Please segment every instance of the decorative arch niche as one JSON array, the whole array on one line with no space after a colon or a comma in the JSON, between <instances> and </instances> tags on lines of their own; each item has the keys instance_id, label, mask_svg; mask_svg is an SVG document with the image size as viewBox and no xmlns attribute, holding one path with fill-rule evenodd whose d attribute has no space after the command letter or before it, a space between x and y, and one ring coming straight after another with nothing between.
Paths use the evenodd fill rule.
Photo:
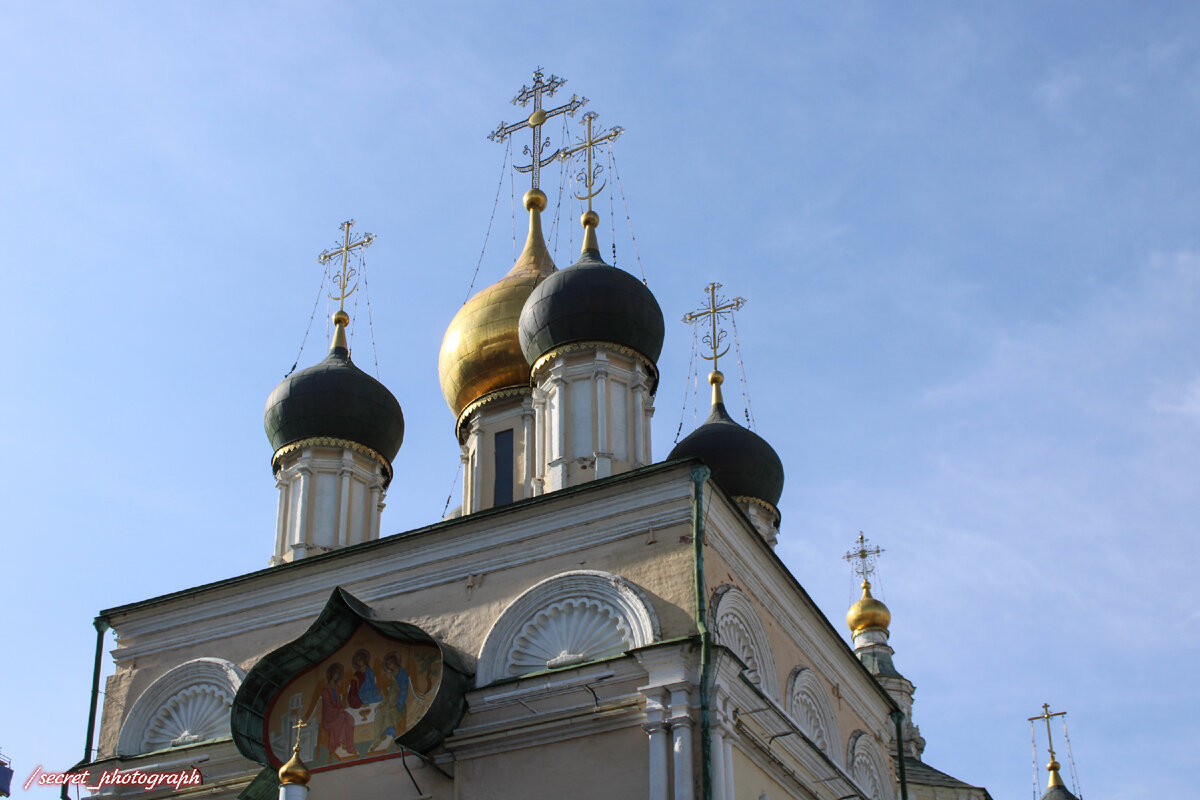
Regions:
<instances>
[{"instance_id":1,"label":"decorative arch niche","mask_svg":"<svg viewBox=\"0 0 1200 800\"><path fill-rule=\"evenodd\" d=\"M820 749L837 762L841 764L843 756L836 716L824 683L814 670L797 666L789 678L786 696L786 710L801 729Z\"/></svg>"},{"instance_id":2,"label":"decorative arch niche","mask_svg":"<svg viewBox=\"0 0 1200 800\"><path fill-rule=\"evenodd\" d=\"M202 657L181 664L158 678L138 697L123 724L118 739L118 753L125 757L167 748L192 744L230 736L230 707L245 674L233 663L220 658Z\"/></svg>"},{"instance_id":3,"label":"decorative arch niche","mask_svg":"<svg viewBox=\"0 0 1200 800\"><path fill-rule=\"evenodd\" d=\"M659 637L658 621L652 608L635 585L618 576L602 571L580 570L561 574L535 584L507 607L487 635L477 662L476 685L483 686L498 680L550 669L566 667L614 655L652 643Z\"/></svg>"},{"instance_id":4,"label":"decorative arch niche","mask_svg":"<svg viewBox=\"0 0 1200 800\"><path fill-rule=\"evenodd\" d=\"M891 786L890 774L887 767L883 750L873 737L858 729L850 738L847 749L847 762L848 770L862 791L873 800L891 800L895 793Z\"/></svg>"},{"instance_id":5,"label":"decorative arch niche","mask_svg":"<svg viewBox=\"0 0 1200 800\"><path fill-rule=\"evenodd\" d=\"M717 643L728 648L736 654L746 666L745 675L766 694L777 699L780 695L779 679L773 654L767 634L757 611L747 596L738 589L730 585L723 585L714 592L710 615L710 627L714 632Z\"/></svg>"}]
</instances>

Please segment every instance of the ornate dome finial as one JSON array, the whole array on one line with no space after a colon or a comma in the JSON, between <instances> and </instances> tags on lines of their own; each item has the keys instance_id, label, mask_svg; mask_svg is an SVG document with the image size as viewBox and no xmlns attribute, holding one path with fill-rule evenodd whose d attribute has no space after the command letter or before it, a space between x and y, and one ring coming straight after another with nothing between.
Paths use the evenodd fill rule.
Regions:
<instances>
[{"instance_id":1,"label":"ornate dome finial","mask_svg":"<svg viewBox=\"0 0 1200 800\"><path fill-rule=\"evenodd\" d=\"M870 592L870 581L864 578L862 585L863 594L861 598L851 606L846 615L847 623L852 633L873 628L887 630L890 624L891 618L890 610L885 604L872 596Z\"/></svg>"},{"instance_id":2,"label":"ornate dome finial","mask_svg":"<svg viewBox=\"0 0 1200 800\"><path fill-rule=\"evenodd\" d=\"M280 783L284 785L292 785L307 786L312 774L300 758L300 731L307 725L300 719L294 727L297 732L296 737L296 742L293 748L293 755L278 771Z\"/></svg>"}]
</instances>

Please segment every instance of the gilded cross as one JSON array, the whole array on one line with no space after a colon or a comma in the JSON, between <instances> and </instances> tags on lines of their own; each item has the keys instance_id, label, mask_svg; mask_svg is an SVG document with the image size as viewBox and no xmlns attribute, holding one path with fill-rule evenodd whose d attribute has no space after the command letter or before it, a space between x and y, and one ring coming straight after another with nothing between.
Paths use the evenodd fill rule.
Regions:
<instances>
[{"instance_id":1,"label":"gilded cross","mask_svg":"<svg viewBox=\"0 0 1200 800\"><path fill-rule=\"evenodd\" d=\"M625 131L622 127L616 126L599 135L593 135L593 123L599 116L594 112L588 112L582 118L586 123L587 133L581 143L574 147L560 151L559 157L566 160L575 154L586 149L587 157L587 168L576 177L586 186L587 193L583 195L575 195L576 199L588 201L588 211L592 210L592 198L596 196L603 190L605 183L601 183L600 188L595 188L595 182L601 171L601 167L597 165L593 166L593 152L596 147L606 141L614 141Z\"/></svg>"},{"instance_id":2,"label":"gilded cross","mask_svg":"<svg viewBox=\"0 0 1200 800\"><path fill-rule=\"evenodd\" d=\"M713 370L717 372L717 359L728 351L728 345L720 349L727 332L718 328L718 323L745 304L745 299L740 297L727 301L722 297L718 297L717 292L723 285L719 283L714 282L705 287L709 295L707 307L685 314L682 321L691 325L705 318L709 319L711 325L710 332L705 334L702 340L711 350L711 355L701 354L702 357L713 362Z\"/></svg>"},{"instance_id":3,"label":"gilded cross","mask_svg":"<svg viewBox=\"0 0 1200 800\"><path fill-rule=\"evenodd\" d=\"M357 288L357 280L352 287L349 282L356 277L356 271L349 264L349 255L356 250L361 251L370 245L376 238L374 234L367 233L358 239L352 241L350 228L356 223L354 219L341 223L340 228L344 233L344 241L341 247L331 250L325 250L319 255L318 260L321 264L326 265L340 255L342 262L341 276L335 276L334 280L338 286L339 296L330 293L330 299L339 301L340 309L344 311L344 300L352 294Z\"/></svg>"},{"instance_id":4,"label":"gilded cross","mask_svg":"<svg viewBox=\"0 0 1200 800\"><path fill-rule=\"evenodd\" d=\"M884 550L877 546L873 548L866 547L868 541L861 531L857 539L857 549L849 551L843 555L843 559L851 563L856 574L862 577L864 581L869 579L869 575L875 573L875 561L878 555L882 554ZM859 559L857 564L853 563L854 559Z\"/></svg>"},{"instance_id":5,"label":"gilded cross","mask_svg":"<svg viewBox=\"0 0 1200 800\"><path fill-rule=\"evenodd\" d=\"M1043 703L1043 714L1028 718L1031 723L1037 720L1041 719L1045 721L1047 729L1048 745L1050 756L1052 762L1056 760L1052 743L1051 730L1049 722L1052 717L1065 716L1066 712L1049 712L1049 703Z\"/></svg>"},{"instance_id":6,"label":"gilded cross","mask_svg":"<svg viewBox=\"0 0 1200 800\"><path fill-rule=\"evenodd\" d=\"M293 727L297 732L295 747L296 751L299 752L300 738L302 734L302 729L308 725L301 719L297 719L296 723Z\"/></svg>"},{"instance_id":7,"label":"gilded cross","mask_svg":"<svg viewBox=\"0 0 1200 800\"><path fill-rule=\"evenodd\" d=\"M542 126L549 118L566 113L570 116L587 103L587 99L573 94L569 102L548 111L543 109L543 96L550 97L567 81L552 74L547 82L540 67L533 73L533 87L523 86L520 92L513 98L512 103L524 107L532 100L534 109L525 121L508 125L503 122L487 137L491 140L501 142L520 129L527 127L532 130L532 145L524 147L524 154L531 156L531 164L523 166L513 166L519 172L532 172L532 189L538 189L540 182L540 169L553 161L560 154L559 149L543 158L542 151L550 146L549 138L542 139Z\"/></svg>"}]
</instances>

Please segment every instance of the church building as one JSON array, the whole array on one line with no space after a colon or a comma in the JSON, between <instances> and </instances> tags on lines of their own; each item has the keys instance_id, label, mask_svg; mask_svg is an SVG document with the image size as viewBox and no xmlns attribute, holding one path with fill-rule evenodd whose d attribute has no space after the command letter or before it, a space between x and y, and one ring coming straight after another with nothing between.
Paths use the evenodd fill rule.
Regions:
<instances>
[{"instance_id":1,"label":"church building","mask_svg":"<svg viewBox=\"0 0 1200 800\"><path fill-rule=\"evenodd\" d=\"M438 371L463 467L462 507L422 528L388 535L380 518L406 428L400 403L384 385L355 366L346 334L351 318L339 309L326 358L283 379L267 400L265 424L278 498L277 530L260 532L266 569L101 612L96 628L116 631L115 667L88 727L92 758L76 768L132 774L200 772L199 784L154 789L119 783L100 789L107 795L308 800L509 800L545 797L710 800L991 799L986 792L923 763L924 742L913 720L913 685L893 664L887 607L870 595L870 549L858 541L864 595L846 614L852 646L776 554L785 466L771 444L733 420L723 400L719 325L731 310L710 285L708 305L694 316L711 330L711 415L664 458L651 453L651 430L665 330L663 312L644 282L603 260L595 211L584 212L582 250L576 263L559 270L544 241L539 170L564 154L544 151L542 126L550 116L575 113L586 100L543 108L564 82L538 71L514 102L533 110L526 121L498 128L492 138L531 134L531 188L523 195L529 234L511 271L448 314ZM347 261L371 242L345 223L342 246L323 256L337 268L341 303L354 289ZM616 133L593 135L589 116L586 139L574 150L585 156Z\"/></svg>"}]
</instances>

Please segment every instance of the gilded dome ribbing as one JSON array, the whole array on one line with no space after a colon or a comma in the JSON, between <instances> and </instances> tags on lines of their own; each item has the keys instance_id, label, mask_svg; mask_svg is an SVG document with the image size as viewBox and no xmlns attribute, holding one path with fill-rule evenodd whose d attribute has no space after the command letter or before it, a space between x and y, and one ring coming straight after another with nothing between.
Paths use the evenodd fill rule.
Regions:
<instances>
[{"instance_id":1,"label":"gilded dome ribbing","mask_svg":"<svg viewBox=\"0 0 1200 800\"><path fill-rule=\"evenodd\" d=\"M518 333L518 323L522 308L537 285L556 271L542 234L540 213L546 206L546 195L534 188L525 194L524 203L530 214L529 233L524 249L508 274L498 282L482 290L467 301L454 317L445 334L439 356L439 377L445 399L457 418L473 402L492 392L515 387L529 387L530 366L523 354Z\"/></svg>"}]
</instances>

